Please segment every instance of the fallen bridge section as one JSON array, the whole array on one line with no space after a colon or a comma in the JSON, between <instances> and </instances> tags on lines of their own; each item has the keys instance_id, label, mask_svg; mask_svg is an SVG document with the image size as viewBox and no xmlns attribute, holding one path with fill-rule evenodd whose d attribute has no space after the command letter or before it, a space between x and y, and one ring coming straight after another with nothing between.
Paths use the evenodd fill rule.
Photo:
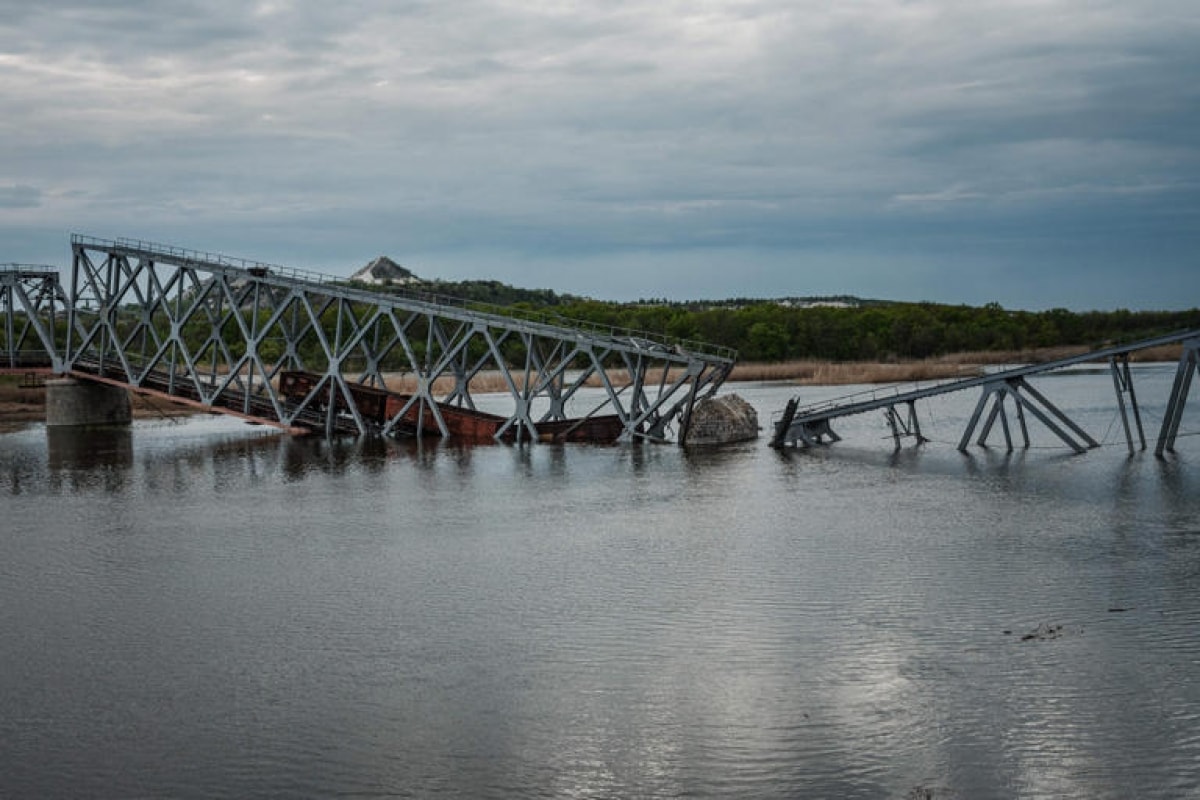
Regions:
<instances>
[{"instance_id":1,"label":"fallen bridge section","mask_svg":"<svg viewBox=\"0 0 1200 800\"><path fill-rule=\"evenodd\" d=\"M825 445L841 440L833 429L833 422L842 417L882 410L898 449L902 438L911 437L919 444L925 441L916 411L916 402L938 395L980 388L981 394L957 447L965 452L978 430L977 445L984 446L999 424L1007 449L1014 450L1014 426L1026 448L1030 446L1028 420L1031 416L1077 454L1099 445L1097 441L1027 380L1031 377L1078 364L1108 361L1129 453L1135 453L1135 437L1142 450L1148 446L1129 364L1130 353L1170 344L1182 344L1183 350L1156 445L1156 456L1173 451L1193 376L1200 368L1200 331L1185 331L1040 364L1015 368L983 376L938 384L906 391L872 392L867 398L858 395L801 407L798 397L790 400L775 424L772 447Z\"/></svg>"},{"instance_id":2,"label":"fallen bridge section","mask_svg":"<svg viewBox=\"0 0 1200 800\"><path fill-rule=\"evenodd\" d=\"M119 384L286 428L322 430L329 434L466 436L469 430L500 440L683 440L696 401L715 392L732 368L737 353L729 349L418 293L383 293L348 284L344 280L274 265L132 240L107 240L72 236L72 266L64 347L51 353L72 376ZM508 410L496 412L493 393L486 412L476 405L485 376L497 383Z\"/></svg>"}]
</instances>

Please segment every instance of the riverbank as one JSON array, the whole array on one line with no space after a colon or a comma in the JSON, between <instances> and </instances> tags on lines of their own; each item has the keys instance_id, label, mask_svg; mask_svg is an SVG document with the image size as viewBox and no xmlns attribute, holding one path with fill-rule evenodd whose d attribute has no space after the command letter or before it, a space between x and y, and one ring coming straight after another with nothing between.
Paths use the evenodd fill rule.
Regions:
<instances>
[{"instance_id":1,"label":"riverbank","mask_svg":"<svg viewBox=\"0 0 1200 800\"><path fill-rule=\"evenodd\" d=\"M45 387L32 385L25 376L11 375L0 375L0 433L11 432L32 423L45 421ZM139 419L173 418L190 416L197 413L195 408L156 398L147 397L131 392L130 397L132 414Z\"/></svg>"},{"instance_id":2,"label":"riverbank","mask_svg":"<svg viewBox=\"0 0 1200 800\"><path fill-rule=\"evenodd\" d=\"M976 377L988 367L1039 364L1085 354L1093 348L1078 346L1029 349L1016 351L998 351L955 353L928 359L887 362L836 362L816 360L800 360L772 363L738 363L730 374L729 381L788 381L803 385L836 385L914 382ZM1132 362L1177 361L1183 346L1176 344L1135 352L1129 357Z\"/></svg>"}]
</instances>

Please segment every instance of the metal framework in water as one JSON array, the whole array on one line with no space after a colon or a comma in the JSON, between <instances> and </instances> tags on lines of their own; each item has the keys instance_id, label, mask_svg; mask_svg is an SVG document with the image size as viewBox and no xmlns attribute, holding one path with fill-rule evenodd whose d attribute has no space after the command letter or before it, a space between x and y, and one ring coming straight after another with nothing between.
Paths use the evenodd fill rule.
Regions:
<instances>
[{"instance_id":1,"label":"metal framework in water","mask_svg":"<svg viewBox=\"0 0 1200 800\"><path fill-rule=\"evenodd\" d=\"M978 429L977 445L985 446L998 421L1008 450L1014 450L1008 407L1009 400L1025 447L1031 446L1026 414L1031 415L1077 454L1100 444L1026 379L1031 376L1087 362L1108 361L1129 453L1135 453L1134 430L1142 451L1148 446L1129 364L1129 353L1179 342L1183 349L1155 448L1157 457L1174 450L1192 378L1200 368L1200 331L1186 331L1041 364L1011 369L981 377L952 381L909 391L873 392L866 399L859 395L801 407L798 398L791 398L776 424L771 446L815 446L841 440L832 427L833 419L882 409L898 450L903 437L913 437L919 444L927 441L921 431L915 405L919 399L981 387L981 394L957 448L965 452Z\"/></svg>"},{"instance_id":2,"label":"metal framework in water","mask_svg":"<svg viewBox=\"0 0 1200 800\"><path fill-rule=\"evenodd\" d=\"M695 401L720 387L737 357L733 350L416 293L382 293L348 284L345 280L288 268L132 240L106 240L73 235L65 346L51 351L61 372L107 382L288 428L371 435L486 433L504 439L639 439L683 441ZM473 386L486 374L499 381L507 410L478 410ZM583 409L586 385L601 389ZM32 303L26 319L37 320L40 308Z\"/></svg>"}]
</instances>

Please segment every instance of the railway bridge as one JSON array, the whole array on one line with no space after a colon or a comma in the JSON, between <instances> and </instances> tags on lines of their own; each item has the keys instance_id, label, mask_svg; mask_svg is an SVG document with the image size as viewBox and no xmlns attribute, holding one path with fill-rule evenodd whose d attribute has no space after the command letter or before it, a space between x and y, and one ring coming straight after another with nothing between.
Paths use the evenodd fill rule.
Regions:
<instances>
[{"instance_id":1,"label":"railway bridge","mask_svg":"<svg viewBox=\"0 0 1200 800\"><path fill-rule=\"evenodd\" d=\"M291 430L364 435L434 435L515 440L598 441L646 439L684 441L695 402L717 391L731 370L737 354L731 349L559 318L545 313L495 307L411 291L374 291L334 277L258 262L129 239L107 240L73 234L71 268L67 287L53 268L0 264L0 371L48 371L86 381L106 383ZM477 405L487 391L487 410Z\"/></svg>"}]
</instances>

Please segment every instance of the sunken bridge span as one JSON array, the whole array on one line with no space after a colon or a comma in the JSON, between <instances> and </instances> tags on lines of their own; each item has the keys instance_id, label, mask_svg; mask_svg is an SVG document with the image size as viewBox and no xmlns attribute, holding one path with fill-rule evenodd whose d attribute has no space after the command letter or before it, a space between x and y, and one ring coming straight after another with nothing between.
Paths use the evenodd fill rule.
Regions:
<instances>
[{"instance_id":1,"label":"sunken bridge span","mask_svg":"<svg viewBox=\"0 0 1200 800\"><path fill-rule=\"evenodd\" d=\"M338 278L267 264L128 239L105 240L74 234L68 287L51 267L0 266L1 370L45 370L83 380L110 384L287 429L342 434L574 441L684 440L696 401L714 393L728 376L737 356L731 349L414 292L373 292Z\"/></svg>"},{"instance_id":2,"label":"sunken bridge span","mask_svg":"<svg viewBox=\"0 0 1200 800\"><path fill-rule=\"evenodd\" d=\"M1192 378L1200 368L1200 330L1180 332L1035 365L1013 368L978 377L955 380L908 390L893 388L862 393L810 405L801 405L798 397L791 398L774 425L772 447L808 447L832 443L840 440L832 425L840 418L882 410L898 450L904 437L912 437L919 444L929 441L923 436L915 404L930 397L979 388L980 396L958 444L959 451L966 451L977 431L976 445L985 446L998 425L1008 451L1014 450L1014 430L1010 423L1011 412L1025 448L1030 446L1027 414L1044 426L1065 445L1079 454L1100 443L1029 382L1029 378L1079 364L1108 361L1129 454L1135 453L1135 438L1142 451L1148 446L1129 361L1130 353L1171 344L1182 344L1182 351L1155 447L1157 457L1174 450Z\"/></svg>"}]
</instances>

